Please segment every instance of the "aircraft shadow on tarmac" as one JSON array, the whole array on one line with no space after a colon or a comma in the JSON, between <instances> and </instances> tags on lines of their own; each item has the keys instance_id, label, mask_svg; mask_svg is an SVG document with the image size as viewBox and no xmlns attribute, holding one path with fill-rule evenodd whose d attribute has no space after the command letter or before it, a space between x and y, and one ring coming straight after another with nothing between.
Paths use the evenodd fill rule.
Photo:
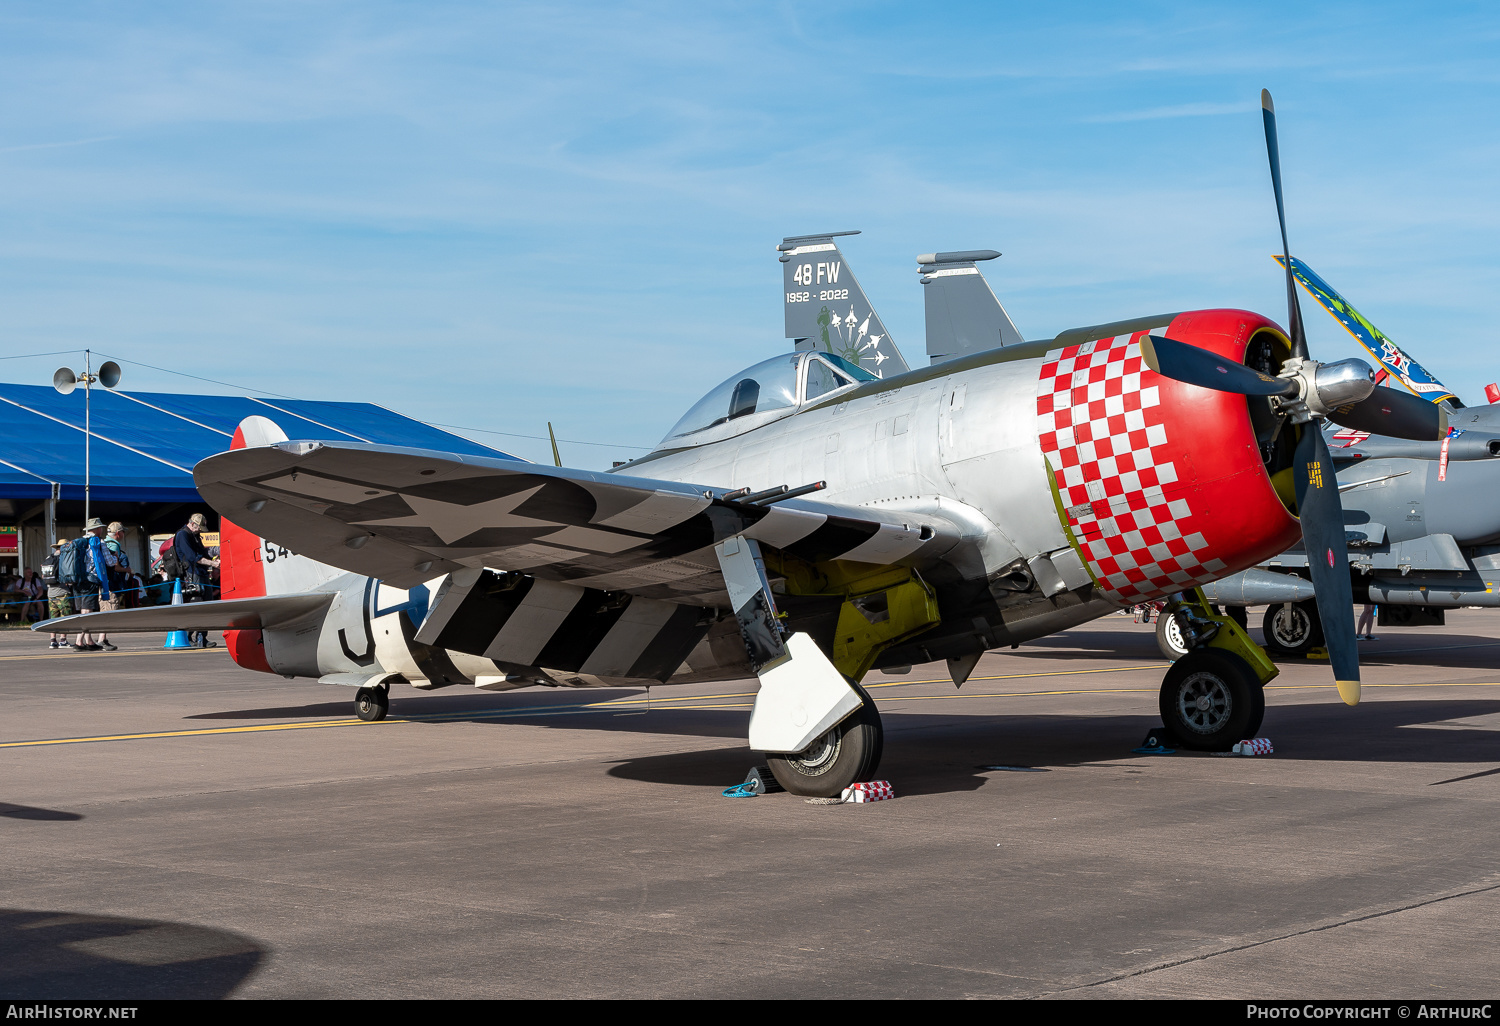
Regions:
<instances>
[{"instance_id":1,"label":"aircraft shadow on tarmac","mask_svg":"<svg viewBox=\"0 0 1500 1026\"><path fill-rule=\"evenodd\" d=\"M673 709L673 702L658 695L657 705L583 710L581 706L624 700L646 701L645 691L633 688L587 689L551 689L498 693L478 692L468 689L391 698L390 717L416 717L418 722L436 726L452 722L514 723L547 726L583 726L582 720L589 720L588 729L619 730L647 733L688 734L716 737L745 737L749 706L721 710ZM246 720L327 718L348 720L353 715L352 691L345 702L232 710L194 714L183 718L194 720ZM703 711L711 714L706 720L690 722L688 718ZM726 699L725 701L748 703L747 698ZM670 719L662 714L676 712Z\"/></svg>"},{"instance_id":2,"label":"aircraft shadow on tarmac","mask_svg":"<svg viewBox=\"0 0 1500 1026\"><path fill-rule=\"evenodd\" d=\"M1361 665L1418 665L1494 669L1500 662L1500 642L1491 637L1468 635L1446 635L1438 636L1385 632L1376 643L1361 643L1359 650ZM1107 631L1066 632L1029 641L1005 655L1030 659L1117 659L1166 664L1155 642L1154 627L1127 623L1124 630ZM1300 665L1305 660L1289 659L1282 665ZM1260 642L1260 631L1252 628L1251 638Z\"/></svg>"},{"instance_id":3,"label":"aircraft shadow on tarmac","mask_svg":"<svg viewBox=\"0 0 1500 1026\"><path fill-rule=\"evenodd\" d=\"M85 818L80 814L64 811L0 802L0 817L28 820L45 821L78 821Z\"/></svg>"},{"instance_id":4,"label":"aircraft shadow on tarmac","mask_svg":"<svg viewBox=\"0 0 1500 1026\"><path fill-rule=\"evenodd\" d=\"M1160 721L1153 698L1139 715L1089 715L1080 704L1079 715L1007 713L996 698L993 714L960 716L902 710L900 702L881 702L887 733L881 776L901 777L905 794L970 790L983 786L987 778L975 768L1001 764L1037 769L1083 767L1134 759L1132 750ZM1500 700L1461 699L1382 701L1378 690L1356 709L1343 706L1330 689L1327 703L1282 703L1274 690L1269 693L1266 719L1258 734L1272 738L1278 760L1430 764L1487 771L1496 764L1496 742L1500 727L1470 722L1500 714ZM670 703L624 710L580 710L581 704L643 697L631 688L581 691L435 694L392 700L391 715L421 717L413 724L438 729L457 722L744 740L748 708L676 708ZM609 771L620 778L697 786L737 783L760 758L742 746L720 747L624 760ZM348 703L199 714L198 718L242 720L328 716L348 719ZM1213 758L1209 754L1180 750L1173 758Z\"/></svg>"},{"instance_id":5,"label":"aircraft shadow on tarmac","mask_svg":"<svg viewBox=\"0 0 1500 1026\"><path fill-rule=\"evenodd\" d=\"M11 999L213 999L226 997L251 974L267 953L264 947L241 934L181 923L40 910L0 909L0 997Z\"/></svg>"},{"instance_id":6,"label":"aircraft shadow on tarmac","mask_svg":"<svg viewBox=\"0 0 1500 1026\"><path fill-rule=\"evenodd\" d=\"M763 763L764 759L745 748L714 748L697 751L672 753L619 761L607 773L616 778L654 783L701 787L727 787L744 779L753 765ZM966 768L923 761L919 755L903 752L898 757L888 746L879 771L881 776L900 780L901 796L977 790L987 782L972 765Z\"/></svg>"}]
</instances>

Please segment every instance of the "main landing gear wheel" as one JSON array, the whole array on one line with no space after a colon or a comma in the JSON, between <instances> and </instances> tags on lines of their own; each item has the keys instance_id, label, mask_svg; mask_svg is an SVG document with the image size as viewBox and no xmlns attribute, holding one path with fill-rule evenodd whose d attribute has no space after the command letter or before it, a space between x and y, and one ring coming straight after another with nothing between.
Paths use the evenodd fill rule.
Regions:
<instances>
[{"instance_id":1,"label":"main landing gear wheel","mask_svg":"<svg viewBox=\"0 0 1500 1026\"><path fill-rule=\"evenodd\" d=\"M1174 662L1187 654L1188 650L1182 631L1180 622L1177 616L1163 611L1158 618L1156 629L1156 638L1159 649L1165 658Z\"/></svg>"},{"instance_id":2,"label":"main landing gear wheel","mask_svg":"<svg viewBox=\"0 0 1500 1026\"><path fill-rule=\"evenodd\" d=\"M359 719L372 722L382 720L386 717L389 705L388 689L384 687L360 687L356 693L355 700L355 710Z\"/></svg>"},{"instance_id":3,"label":"main landing gear wheel","mask_svg":"<svg viewBox=\"0 0 1500 1026\"><path fill-rule=\"evenodd\" d=\"M1263 688L1255 673L1243 659L1222 649L1198 648L1179 659L1167 672L1160 694L1160 710L1164 723L1183 748L1226 752L1238 741L1253 737L1261 724L1266 709Z\"/></svg>"},{"instance_id":4,"label":"main landing gear wheel","mask_svg":"<svg viewBox=\"0 0 1500 1026\"><path fill-rule=\"evenodd\" d=\"M795 755L767 753L767 763L777 781L791 794L811 797L836 797L852 783L870 780L878 768L883 746L883 728L877 708L866 692L857 684L850 682L862 699L862 707L818 739L806 750Z\"/></svg>"},{"instance_id":5,"label":"main landing gear wheel","mask_svg":"<svg viewBox=\"0 0 1500 1026\"><path fill-rule=\"evenodd\" d=\"M1323 644L1325 639L1314 600L1290 604L1283 603L1269 606L1264 614L1263 627L1265 646L1272 653L1287 656L1303 656L1312 648Z\"/></svg>"}]
</instances>

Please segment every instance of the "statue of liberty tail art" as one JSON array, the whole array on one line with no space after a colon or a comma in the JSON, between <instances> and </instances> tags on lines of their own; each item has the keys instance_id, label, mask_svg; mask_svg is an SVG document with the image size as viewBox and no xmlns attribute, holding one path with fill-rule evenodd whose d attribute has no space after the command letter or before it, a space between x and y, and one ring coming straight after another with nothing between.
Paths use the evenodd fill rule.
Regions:
<instances>
[{"instance_id":1,"label":"statue of liberty tail art","mask_svg":"<svg viewBox=\"0 0 1500 1026\"><path fill-rule=\"evenodd\" d=\"M858 321L851 305L849 314L842 318L825 306L821 310L816 321L820 328L820 340L824 351L835 354L856 365L860 365L862 350L874 347L882 336L874 336L871 344L861 346L861 342L868 333L869 317L856 329ZM876 363L883 362L884 356L875 356Z\"/></svg>"},{"instance_id":2,"label":"statue of liberty tail art","mask_svg":"<svg viewBox=\"0 0 1500 1026\"><path fill-rule=\"evenodd\" d=\"M1292 257L1292 273L1301 284L1387 371L1410 391L1435 403L1451 400L1455 406L1463 406L1457 397L1349 304L1346 300L1301 260ZM1283 257L1275 256L1276 263L1286 267Z\"/></svg>"}]
</instances>

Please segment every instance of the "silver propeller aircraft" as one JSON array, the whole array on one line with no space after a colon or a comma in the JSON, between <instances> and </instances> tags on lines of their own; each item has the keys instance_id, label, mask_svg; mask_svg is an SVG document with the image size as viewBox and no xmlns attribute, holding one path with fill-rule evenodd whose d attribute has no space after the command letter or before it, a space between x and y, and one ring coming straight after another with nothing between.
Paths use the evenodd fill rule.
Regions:
<instances>
[{"instance_id":1,"label":"silver propeller aircraft","mask_svg":"<svg viewBox=\"0 0 1500 1026\"><path fill-rule=\"evenodd\" d=\"M1314 570L1321 604L1327 578L1343 581L1343 622L1325 614L1334 668L1346 702L1359 697L1338 494L1318 423L1323 418L1420 438L1442 433L1436 407L1370 399L1373 373L1357 360L1323 366L1310 359L1289 281L1290 333L1258 314L1223 309L1136 318L979 352L903 373L875 375L832 346L774 357L727 379L688 411L650 455L605 473L366 444L288 439L271 422L251 417L231 448L194 468L200 494L225 516L225 600L185 607L85 615L110 630L214 625L237 628L229 646L242 666L357 685L361 716L384 716L389 684L582 687L759 678L748 738L789 792L825 796L873 775L883 746L880 714L857 682L871 669L943 659L960 686L985 650L1034 639L1142 601L1194 588L1283 552L1300 533L1324 570ZM1223 749L1257 729L1274 667L1236 624L1204 605L1189 625L1194 649L1167 671L1159 702L1168 727L1189 747ZM1269 95L1264 120L1279 209L1282 191ZM855 311L854 344L874 333Z\"/></svg>"}]
</instances>

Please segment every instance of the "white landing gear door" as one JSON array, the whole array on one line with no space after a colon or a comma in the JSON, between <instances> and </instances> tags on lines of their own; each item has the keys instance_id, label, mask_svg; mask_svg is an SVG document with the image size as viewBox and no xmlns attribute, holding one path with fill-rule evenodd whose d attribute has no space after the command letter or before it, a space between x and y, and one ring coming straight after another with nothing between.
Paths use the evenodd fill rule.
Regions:
<instances>
[{"instance_id":1,"label":"white landing gear door","mask_svg":"<svg viewBox=\"0 0 1500 1026\"><path fill-rule=\"evenodd\" d=\"M784 635L756 541L737 536L714 546L751 664L762 684L753 709L749 731L749 745L754 750L776 753L798 753L806 750L815 740L860 708L863 700L806 633Z\"/></svg>"}]
</instances>

